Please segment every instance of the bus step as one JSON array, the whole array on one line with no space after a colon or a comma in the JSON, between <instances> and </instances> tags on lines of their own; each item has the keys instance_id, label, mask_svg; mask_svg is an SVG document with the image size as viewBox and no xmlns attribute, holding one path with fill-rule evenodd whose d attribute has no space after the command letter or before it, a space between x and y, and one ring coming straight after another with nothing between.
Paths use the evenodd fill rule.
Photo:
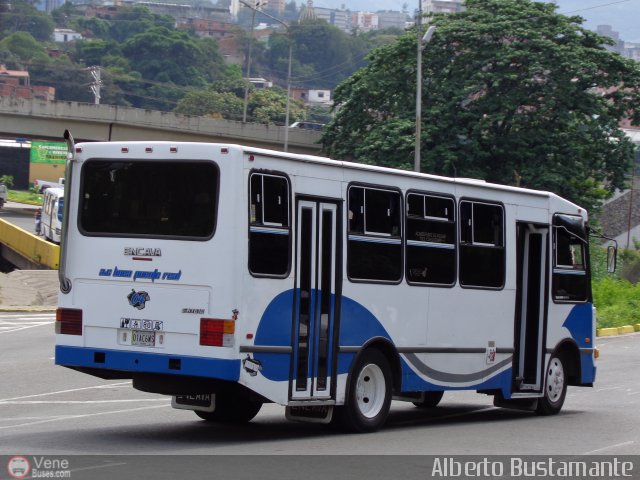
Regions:
<instances>
[{"instance_id":1,"label":"bus step","mask_svg":"<svg viewBox=\"0 0 640 480\"><path fill-rule=\"evenodd\" d=\"M309 405L307 406L287 406L285 410L285 415L287 420L314 423L328 424L331 422L333 414L333 406L329 405L323 405L313 406Z\"/></svg>"},{"instance_id":2,"label":"bus step","mask_svg":"<svg viewBox=\"0 0 640 480\"><path fill-rule=\"evenodd\" d=\"M528 411L535 411L537 406L538 398L511 399L507 400L502 397L502 395L494 395L494 406L498 407L505 408Z\"/></svg>"}]
</instances>

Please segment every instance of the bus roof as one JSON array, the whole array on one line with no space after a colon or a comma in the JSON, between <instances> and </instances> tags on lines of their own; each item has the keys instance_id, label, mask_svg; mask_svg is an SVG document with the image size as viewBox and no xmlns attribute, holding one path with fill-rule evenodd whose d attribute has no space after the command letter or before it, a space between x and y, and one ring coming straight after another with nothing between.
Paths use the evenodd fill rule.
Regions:
<instances>
[{"instance_id":1,"label":"bus roof","mask_svg":"<svg viewBox=\"0 0 640 480\"><path fill-rule=\"evenodd\" d=\"M326 157L313 155L292 153L235 144L196 142L139 141L116 141L114 142L90 142L76 144L77 151L86 150L86 153L95 155L99 149L101 155L105 154L105 147L111 150L111 154L119 153L122 147L141 146L149 147L156 146L178 147L182 145L214 147L237 149L246 154L253 154L276 158L284 158L297 161L363 171L376 172L403 177L411 177L464 186L471 186L496 191L510 192L515 194L536 196L560 201L579 211L586 211L586 210L550 191L537 190L487 182L480 179L442 176L431 174L371 165L367 164L348 161L336 160Z\"/></svg>"}]
</instances>

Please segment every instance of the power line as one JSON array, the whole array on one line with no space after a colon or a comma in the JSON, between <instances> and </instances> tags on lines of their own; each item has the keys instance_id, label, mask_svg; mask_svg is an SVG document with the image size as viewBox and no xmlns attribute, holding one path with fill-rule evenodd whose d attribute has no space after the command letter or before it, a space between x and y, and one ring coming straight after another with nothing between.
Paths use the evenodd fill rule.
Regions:
<instances>
[{"instance_id":1,"label":"power line","mask_svg":"<svg viewBox=\"0 0 640 480\"><path fill-rule=\"evenodd\" d=\"M565 15L577 13L584 11L586 11L600 8L618 4L627 3L632 0L619 0L613 2L602 4L597 5L590 7L586 7L581 9L570 11L565 13L561 12L559 12L560 14Z\"/></svg>"}]
</instances>

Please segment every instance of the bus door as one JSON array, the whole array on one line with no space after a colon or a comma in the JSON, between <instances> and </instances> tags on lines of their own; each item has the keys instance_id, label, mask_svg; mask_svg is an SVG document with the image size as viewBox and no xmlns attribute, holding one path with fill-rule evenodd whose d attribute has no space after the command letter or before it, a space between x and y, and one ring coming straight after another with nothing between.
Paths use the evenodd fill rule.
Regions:
<instances>
[{"instance_id":1,"label":"bus door","mask_svg":"<svg viewBox=\"0 0 640 480\"><path fill-rule=\"evenodd\" d=\"M515 336L514 369L514 392L541 392L543 387L543 379L542 375L544 358L548 294L548 287L547 276L548 269L549 227L520 222L517 224L518 272Z\"/></svg>"},{"instance_id":2,"label":"bus door","mask_svg":"<svg viewBox=\"0 0 640 480\"><path fill-rule=\"evenodd\" d=\"M333 373L335 369L335 358L333 354L335 346L334 334L337 330L341 271L339 232L339 204L324 200L306 199L298 199L296 209L295 290L294 305L293 367L290 382L291 399L328 399L333 396L332 385Z\"/></svg>"}]
</instances>

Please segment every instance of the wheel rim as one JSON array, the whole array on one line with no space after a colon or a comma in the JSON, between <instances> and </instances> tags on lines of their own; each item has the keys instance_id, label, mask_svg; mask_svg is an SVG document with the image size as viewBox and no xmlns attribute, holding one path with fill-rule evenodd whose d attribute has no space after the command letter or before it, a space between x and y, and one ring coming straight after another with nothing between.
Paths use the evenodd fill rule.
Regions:
<instances>
[{"instance_id":1,"label":"wheel rim","mask_svg":"<svg viewBox=\"0 0 640 480\"><path fill-rule=\"evenodd\" d=\"M384 404L386 392L386 384L384 374L378 365L372 364L368 364L361 370L356 383L356 400L359 411L367 418L373 418L380 413Z\"/></svg>"},{"instance_id":2,"label":"wheel rim","mask_svg":"<svg viewBox=\"0 0 640 480\"><path fill-rule=\"evenodd\" d=\"M553 358L550 363L547 373L546 392L548 400L552 403L556 403L561 400L564 389L565 381L564 370L561 361L557 358Z\"/></svg>"}]
</instances>

